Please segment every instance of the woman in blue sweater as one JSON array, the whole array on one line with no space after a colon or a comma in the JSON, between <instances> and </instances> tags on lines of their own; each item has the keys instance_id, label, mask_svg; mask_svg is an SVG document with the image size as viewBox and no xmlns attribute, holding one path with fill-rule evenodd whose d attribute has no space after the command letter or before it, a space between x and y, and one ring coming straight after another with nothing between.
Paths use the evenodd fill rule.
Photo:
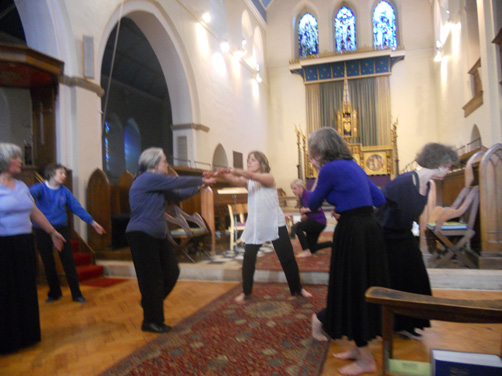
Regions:
<instances>
[{"instance_id":1,"label":"woman in blue sweater","mask_svg":"<svg viewBox=\"0 0 502 376\"><path fill-rule=\"evenodd\" d=\"M129 200L131 209L130 220L126 230L126 237L130 247L139 287L141 294L141 303L144 314L142 330L157 333L166 333L172 328L165 324L164 310L163 303L176 284L180 271L174 251L167 238L167 223L165 215L165 201L182 201L198 193L202 186L216 182L216 178L211 178L191 176L168 176L168 169L169 165L162 149L153 147L142 152L139 159L139 171L130 189Z\"/></svg>"},{"instance_id":2,"label":"woman in blue sweater","mask_svg":"<svg viewBox=\"0 0 502 376\"><path fill-rule=\"evenodd\" d=\"M85 304L86 300L82 295L79 285L78 275L70 243L71 236L67 220L67 207L84 221L90 224L98 234L104 234L104 230L83 208L67 187L63 185L66 180L66 168L60 164L49 164L45 170L46 181L30 187L30 193L36 201L36 205L58 232L62 234L66 241L63 248L58 252L72 296L73 301ZM61 298L62 294L53 254L53 244L50 236L35 225L35 234L37 246L41 256L49 289L47 302L53 302Z\"/></svg>"},{"instance_id":3,"label":"woman in blue sweater","mask_svg":"<svg viewBox=\"0 0 502 376\"><path fill-rule=\"evenodd\" d=\"M385 198L378 188L372 183L363 170L353 159L347 144L333 128L321 128L310 135L309 140L310 162L319 172L317 184L309 199L309 208L314 211L321 207L324 200L335 206L340 216L334 232L326 308L312 316L312 334L315 339L322 341L328 340L323 331L335 340L344 336L355 341L355 347L348 351L334 355L337 359L354 360L355 362L337 370L344 375L353 375L376 372L376 364L368 345L370 340L381 334L380 306L365 302L365 291L371 286L388 286L388 274L382 230L374 216L374 208L384 204Z\"/></svg>"}]
</instances>

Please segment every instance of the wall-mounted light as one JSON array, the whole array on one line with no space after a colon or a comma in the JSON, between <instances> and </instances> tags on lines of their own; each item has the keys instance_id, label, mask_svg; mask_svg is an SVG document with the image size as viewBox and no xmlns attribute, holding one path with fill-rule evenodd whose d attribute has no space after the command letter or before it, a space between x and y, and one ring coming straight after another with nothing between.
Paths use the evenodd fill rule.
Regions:
<instances>
[{"instance_id":1,"label":"wall-mounted light","mask_svg":"<svg viewBox=\"0 0 502 376\"><path fill-rule=\"evenodd\" d=\"M242 58L247 55L247 51L246 46L247 42L244 38L241 43L241 47L240 49L236 49L233 53L234 56L239 59Z\"/></svg>"},{"instance_id":2,"label":"wall-mounted light","mask_svg":"<svg viewBox=\"0 0 502 376\"><path fill-rule=\"evenodd\" d=\"M220 43L220 48L223 53L225 53L229 52L230 48L230 45L228 41L226 40L222 40Z\"/></svg>"},{"instance_id":3,"label":"wall-mounted light","mask_svg":"<svg viewBox=\"0 0 502 376\"><path fill-rule=\"evenodd\" d=\"M256 64L255 68L256 70L255 80L259 83L261 83L263 80L260 74L260 68L259 64Z\"/></svg>"},{"instance_id":4,"label":"wall-mounted light","mask_svg":"<svg viewBox=\"0 0 502 376\"><path fill-rule=\"evenodd\" d=\"M436 41L436 54L434 58L435 63L436 62L440 62L442 59L442 45L440 41Z\"/></svg>"},{"instance_id":5,"label":"wall-mounted light","mask_svg":"<svg viewBox=\"0 0 502 376\"><path fill-rule=\"evenodd\" d=\"M208 12L204 12L201 17L202 21L207 24L210 23L211 19L211 16L209 12L207 11Z\"/></svg>"}]
</instances>

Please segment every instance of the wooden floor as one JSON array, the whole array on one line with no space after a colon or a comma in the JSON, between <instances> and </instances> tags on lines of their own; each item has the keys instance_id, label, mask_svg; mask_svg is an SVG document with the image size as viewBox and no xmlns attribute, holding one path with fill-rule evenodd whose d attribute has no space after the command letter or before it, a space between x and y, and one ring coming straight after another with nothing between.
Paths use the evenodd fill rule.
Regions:
<instances>
[{"instance_id":1,"label":"wooden floor","mask_svg":"<svg viewBox=\"0 0 502 376\"><path fill-rule=\"evenodd\" d=\"M42 286L39 290L39 301L41 317L42 340L39 344L10 355L0 357L0 376L71 376L75 375L90 376L97 375L134 351L155 338L157 334L141 332L142 310L139 304L140 297L136 280L132 279L124 283L105 288L81 286L84 295L89 301L84 304L72 302L68 288L63 289L63 299L53 303L45 303L47 288ZM436 348L500 354L501 325L461 324L446 323L434 321L431 328L427 329L421 341L399 339L395 339L395 355L401 358L420 361L428 361L430 348ZM236 285L230 282L196 282L180 281L165 303L166 322L171 325L176 324ZM491 292L435 290L433 295L438 296L464 299L502 299L502 291ZM325 366L323 375L338 375L336 370L348 362L333 359L332 353L343 351L350 346L348 341L332 341ZM381 340L374 340L370 346L380 365Z\"/></svg>"}]
</instances>

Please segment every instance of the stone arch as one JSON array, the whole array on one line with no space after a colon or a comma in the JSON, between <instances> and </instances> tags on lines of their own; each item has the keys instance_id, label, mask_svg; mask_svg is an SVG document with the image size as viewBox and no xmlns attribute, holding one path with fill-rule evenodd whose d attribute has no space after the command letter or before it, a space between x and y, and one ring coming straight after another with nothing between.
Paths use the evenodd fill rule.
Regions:
<instances>
[{"instance_id":1,"label":"stone arch","mask_svg":"<svg viewBox=\"0 0 502 376\"><path fill-rule=\"evenodd\" d=\"M101 35L96 59L97 65L97 72L101 72L101 67L107 41L113 29L121 17L128 17L139 27L147 39L159 60L169 92L177 95L170 95L173 124L199 123L200 112L193 72L186 50L170 18L164 9L157 3L141 0L125 2L121 13L120 5L118 5L105 26ZM101 77L97 77L98 83Z\"/></svg>"},{"instance_id":2,"label":"stone arch","mask_svg":"<svg viewBox=\"0 0 502 376\"><path fill-rule=\"evenodd\" d=\"M224 167L229 167L228 160L224 147L220 144L218 144L215 149L213 153L212 164L213 168Z\"/></svg>"},{"instance_id":3,"label":"stone arch","mask_svg":"<svg viewBox=\"0 0 502 376\"><path fill-rule=\"evenodd\" d=\"M73 76L77 75L79 71L77 53L73 39L74 35L72 31L66 6L64 2L56 2L49 0L40 0L38 1L17 1L16 5L26 38L27 45L31 48L58 59L65 62L64 73L67 76Z\"/></svg>"},{"instance_id":4,"label":"stone arch","mask_svg":"<svg viewBox=\"0 0 502 376\"><path fill-rule=\"evenodd\" d=\"M475 124L474 124L471 132L470 143L473 144L473 147L478 147L482 146L482 141L481 134L477 125Z\"/></svg>"}]
</instances>

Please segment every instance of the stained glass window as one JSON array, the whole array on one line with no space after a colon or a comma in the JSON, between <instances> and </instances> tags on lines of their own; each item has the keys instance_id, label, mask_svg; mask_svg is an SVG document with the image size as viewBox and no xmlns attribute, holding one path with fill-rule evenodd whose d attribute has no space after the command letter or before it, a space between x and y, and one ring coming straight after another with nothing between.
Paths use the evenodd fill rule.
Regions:
<instances>
[{"instance_id":1,"label":"stained glass window","mask_svg":"<svg viewBox=\"0 0 502 376\"><path fill-rule=\"evenodd\" d=\"M373 23L374 47L383 49L387 48L396 49L397 45L396 30L396 18L394 8L386 1L380 1L376 7L373 14Z\"/></svg>"},{"instance_id":2,"label":"stained glass window","mask_svg":"<svg viewBox=\"0 0 502 376\"><path fill-rule=\"evenodd\" d=\"M301 18L298 25L298 40L299 58L319 53L318 52L318 47L319 43L318 34L318 24L316 19L313 15L309 13L305 13Z\"/></svg>"},{"instance_id":3,"label":"stained glass window","mask_svg":"<svg viewBox=\"0 0 502 376\"><path fill-rule=\"evenodd\" d=\"M344 6L337 13L334 20L335 38L336 51L340 52L356 50L356 37L355 18L354 14L351 9Z\"/></svg>"}]
</instances>

